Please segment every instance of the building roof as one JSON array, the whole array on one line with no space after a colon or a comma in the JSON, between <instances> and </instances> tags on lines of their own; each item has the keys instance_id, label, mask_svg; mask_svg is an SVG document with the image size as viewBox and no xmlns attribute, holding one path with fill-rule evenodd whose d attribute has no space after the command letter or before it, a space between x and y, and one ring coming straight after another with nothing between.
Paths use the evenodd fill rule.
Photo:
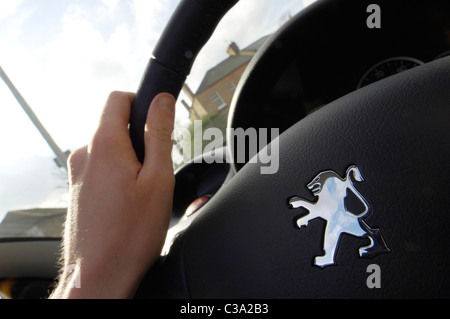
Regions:
<instances>
[{"instance_id":1,"label":"building roof","mask_svg":"<svg viewBox=\"0 0 450 319\"><path fill-rule=\"evenodd\" d=\"M208 70L199 87L197 90L196 95L202 92L209 87L221 79L235 70L249 62L252 58L254 54L241 54L230 56L226 59L214 67ZM247 47L241 50L241 52L256 52L265 42L270 36L270 34L258 40Z\"/></svg>"}]
</instances>

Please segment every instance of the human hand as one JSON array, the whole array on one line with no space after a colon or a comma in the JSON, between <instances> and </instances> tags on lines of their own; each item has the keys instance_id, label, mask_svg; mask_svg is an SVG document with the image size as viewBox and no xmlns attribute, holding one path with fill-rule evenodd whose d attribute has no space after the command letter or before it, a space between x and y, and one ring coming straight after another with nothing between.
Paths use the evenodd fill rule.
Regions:
<instances>
[{"instance_id":1,"label":"human hand","mask_svg":"<svg viewBox=\"0 0 450 319\"><path fill-rule=\"evenodd\" d=\"M174 182L174 176L171 157L172 145L171 135L174 126L175 100L169 93L160 93L152 102L148 113L145 134L145 159L143 165L138 161L131 143L128 128L131 104L135 94L119 92L112 92L108 99L101 117L99 126L90 144L72 153L68 161L69 167L70 201L63 239L63 268L59 283L51 298L123 298L132 297L140 281L147 270L158 258L165 240L171 213ZM75 288L75 280L80 288Z\"/></svg>"}]
</instances>

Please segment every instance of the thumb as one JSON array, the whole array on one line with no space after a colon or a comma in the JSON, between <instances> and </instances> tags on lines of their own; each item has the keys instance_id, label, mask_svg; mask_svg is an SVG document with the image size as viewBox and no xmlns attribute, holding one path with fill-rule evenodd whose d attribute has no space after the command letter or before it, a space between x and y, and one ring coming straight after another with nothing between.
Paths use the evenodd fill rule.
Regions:
<instances>
[{"instance_id":1,"label":"thumb","mask_svg":"<svg viewBox=\"0 0 450 319\"><path fill-rule=\"evenodd\" d=\"M143 173L147 172L151 174L167 171L173 172L172 160L171 156L173 144L172 137L172 133L174 129L175 109L175 99L170 93L160 93L153 99L148 112L144 137L145 141L145 157L142 169Z\"/></svg>"}]
</instances>

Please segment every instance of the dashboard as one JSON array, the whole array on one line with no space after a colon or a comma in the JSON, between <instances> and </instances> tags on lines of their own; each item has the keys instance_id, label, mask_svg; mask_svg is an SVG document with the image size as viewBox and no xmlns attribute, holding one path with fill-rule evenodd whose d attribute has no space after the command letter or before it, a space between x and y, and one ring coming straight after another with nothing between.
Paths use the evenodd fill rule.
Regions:
<instances>
[{"instance_id":1,"label":"dashboard","mask_svg":"<svg viewBox=\"0 0 450 319\"><path fill-rule=\"evenodd\" d=\"M61 246L60 240L56 238L24 238L20 239L0 239L0 256L4 257L0 259L0 299L40 299L48 297L55 279L58 274L58 263Z\"/></svg>"},{"instance_id":2,"label":"dashboard","mask_svg":"<svg viewBox=\"0 0 450 319\"><path fill-rule=\"evenodd\" d=\"M369 15L366 11L368 1L336 1L335 10L330 10L329 15L318 21L310 21L302 18L302 11L276 34L272 38L249 66L234 101L229 122L232 127L261 128L278 127L282 132L318 108L362 87L392 75L434 60L450 54L450 1L418 1L413 2L391 1L379 1L381 13L381 28L368 28L365 21Z\"/></svg>"}]
</instances>

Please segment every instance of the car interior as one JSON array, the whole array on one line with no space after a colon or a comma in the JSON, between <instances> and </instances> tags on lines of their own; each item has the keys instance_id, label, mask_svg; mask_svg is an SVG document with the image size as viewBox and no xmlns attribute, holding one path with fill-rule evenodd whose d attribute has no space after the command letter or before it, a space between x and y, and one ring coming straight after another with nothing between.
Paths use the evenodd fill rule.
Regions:
<instances>
[{"instance_id":1,"label":"car interior","mask_svg":"<svg viewBox=\"0 0 450 319\"><path fill-rule=\"evenodd\" d=\"M450 298L450 281L447 270L450 265L450 214L450 167L450 2L445 0L408 1L380 0L318 0L295 15L270 36L252 58L236 88L228 116L226 140L220 151L224 161L208 161L214 154L204 153L201 161L192 160L177 169L171 224L161 257L148 272L136 294L136 298L174 298L178 299L251 298L291 299L306 298ZM167 26L145 70L134 102L130 124L130 134L139 159L143 156L143 133L149 102L158 92L166 91L178 96L197 55L228 10L236 4L237 0L182 0ZM0 238L0 291L8 291L11 298L47 298L57 277L61 238L39 238ZM270 151L277 155L278 169L275 174L261 174L262 163L247 158L244 162L237 161L238 151L232 129L279 128L279 136L272 136ZM381 271L381 289L367 287L368 269L375 264ZM373 2L379 6L381 20L378 26L369 25L372 12L367 9ZM208 197L193 209L191 205L204 197ZM341 211L341 217L326 215ZM267 146L260 142L259 151ZM155 84L154 78L165 79ZM342 183L344 190L336 190Z\"/></svg>"}]
</instances>

